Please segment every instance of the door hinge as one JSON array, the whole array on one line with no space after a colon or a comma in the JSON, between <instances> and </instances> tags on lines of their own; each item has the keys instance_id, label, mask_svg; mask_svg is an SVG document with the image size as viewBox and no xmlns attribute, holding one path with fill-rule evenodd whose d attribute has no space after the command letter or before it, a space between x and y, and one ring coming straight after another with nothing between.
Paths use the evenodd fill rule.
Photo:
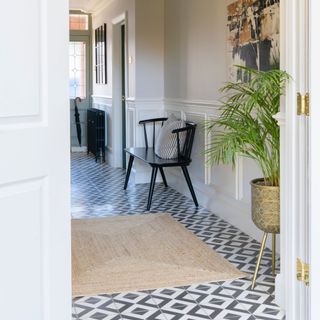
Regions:
<instances>
[{"instance_id":1,"label":"door hinge","mask_svg":"<svg viewBox=\"0 0 320 320\"><path fill-rule=\"evenodd\" d=\"M307 287L309 284L309 264L302 262L302 261L299 257L297 260L297 280L303 282Z\"/></svg>"},{"instance_id":2,"label":"door hinge","mask_svg":"<svg viewBox=\"0 0 320 320\"><path fill-rule=\"evenodd\" d=\"M301 93L297 93L297 115L300 115L309 116L310 108L310 97L309 93L304 94L306 95L301 95Z\"/></svg>"}]
</instances>

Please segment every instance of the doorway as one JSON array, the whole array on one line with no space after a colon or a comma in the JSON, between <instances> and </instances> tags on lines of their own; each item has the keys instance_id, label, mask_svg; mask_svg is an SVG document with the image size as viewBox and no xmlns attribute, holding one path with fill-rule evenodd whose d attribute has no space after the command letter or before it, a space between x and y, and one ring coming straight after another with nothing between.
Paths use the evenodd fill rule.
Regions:
<instances>
[{"instance_id":1,"label":"doorway","mask_svg":"<svg viewBox=\"0 0 320 320\"><path fill-rule=\"evenodd\" d=\"M90 37L86 35L71 35L69 43L69 87L70 109L70 123L71 145L72 151L85 151L87 141L86 124L87 110L90 106L91 85L90 66ZM77 111L75 109L75 99L78 98L77 101ZM77 121L77 112L79 117ZM80 132L79 129L79 121L80 123Z\"/></svg>"},{"instance_id":2,"label":"doorway","mask_svg":"<svg viewBox=\"0 0 320 320\"><path fill-rule=\"evenodd\" d=\"M122 109L122 162L122 168L126 170L126 153L124 150L126 147L126 37L125 24L122 24L121 27L121 81Z\"/></svg>"},{"instance_id":3,"label":"doorway","mask_svg":"<svg viewBox=\"0 0 320 320\"><path fill-rule=\"evenodd\" d=\"M69 13L69 89L70 111L70 126L71 148L71 152L85 152L87 149L87 109L91 107L92 81L92 40L91 32L92 30L92 18L90 14L77 10L71 10Z\"/></svg>"},{"instance_id":4,"label":"doorway","mask_svg":"<svg viewBox=\"0 0 320 320\"><path fill-rule=\"evenodd\" d=\"M112 116L114 125L111 130L112 150L112 160L111 165L120 168L126 168L126 156L124 150L127 145L127 133L126 131L127 119L126 115L128 98L128 84L127 45L128 47L127 38L127 17L126 13L124 13L112 20L112 78L113 82L112 89Z\"/></svg>"}]
</instances>

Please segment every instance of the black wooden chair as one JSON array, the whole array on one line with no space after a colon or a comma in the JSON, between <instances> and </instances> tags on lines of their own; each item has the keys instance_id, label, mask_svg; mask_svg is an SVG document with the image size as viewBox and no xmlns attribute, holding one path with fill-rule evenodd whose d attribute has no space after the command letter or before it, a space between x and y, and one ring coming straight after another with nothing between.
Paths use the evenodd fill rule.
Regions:
<instances>
[{"instance_id":1,"label":"black wooden chair","mask_svg":"<svg viewBox=\"0 0 320 320\"><path fill-rule=\"evenodd\" d=\"M145 147L128 148L124 150L130 155L126 177L124 187L125 191L127 188L134 159L137 158L148 164L152 167L152 172L147 206L147 210L150 210L157 174L159 169L165 187L168 186L163 168L168 167L175 167L180 166L181 168L187 183L195 205L198 206L198 202L192 184L187 167L191 162L191 153L194 139L196 124L191 122L187 122L185 127L173 130L172 133L176 134L178 155L177 159L163 159L157 156L154 151L155 139L155 130L157 122L161 122L161 126L169 118L158 118L154 119L143 120L138 123L144 126ZM153 146L149 148L146 126L148 124L153 124ZM184 144L182 147L180 134L185 131L185 139Z\"/></svg>"}]
</instances>

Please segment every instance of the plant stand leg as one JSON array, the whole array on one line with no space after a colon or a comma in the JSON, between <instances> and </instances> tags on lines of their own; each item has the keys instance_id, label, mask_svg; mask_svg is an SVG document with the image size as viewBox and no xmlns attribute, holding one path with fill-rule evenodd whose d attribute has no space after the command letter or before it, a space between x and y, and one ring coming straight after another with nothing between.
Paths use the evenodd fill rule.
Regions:
<instances>
[{"instance_id":1,"label":"plant stand leg","mask_svg":"<svg viewBox=\"0 0 320 320\"><path fill-rule=\"evenodd\" d=\"M263 236L263 237L259 254L256 267L253 278L251 288L253 290L255 286L256 281L259 269L259 268L263 254L264 249L266 244L267 236L268 234L265 232Z\"/></svg>"},{"instance_id":2,"label":"plant stand leg","mask_svg":"<svg viewBox=\"0 0 320 320\"><path fill-rule=\"evenodd\" d=\"M275 276L276 260L276 235L274 232L272 235L272 275Z\"/></svg>"}]
</instances>

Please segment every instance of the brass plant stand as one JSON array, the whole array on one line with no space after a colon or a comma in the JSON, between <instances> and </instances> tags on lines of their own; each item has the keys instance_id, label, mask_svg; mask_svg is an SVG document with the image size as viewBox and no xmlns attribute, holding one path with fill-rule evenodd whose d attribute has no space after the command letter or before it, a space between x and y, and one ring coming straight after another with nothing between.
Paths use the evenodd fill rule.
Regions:
<instances>
[{"instance_id":1,"label":"brass plant stand","mask_svg":"<svg viewBox=\"0 0 320 320\"><path fill-rule=\"evenodd\" d=\"M254 289L261 261L265 247L268 234L271 233L272 235L272 275L275 276L276 260L276 236L280 231L280 191L278 186L271 186L265 185L263 179L256 179L251 182L252 190L252 219L256 226L264 232L260 250L252 282L251 289Z\"/></svg>"},{"instance_id":2,"label":"brass plant stand","mask_svg":"<svg viewBox=\"0 0 320 320\"><path fill-rule=\"evenodd\" d=\"M252 282L251 289L253 290L255 286L258 273L260 265L265 247L268 234L266 231L263 236L263 237L256 266ZM274 233L272 233L272 275L275 276L276 260L276 234Z\"/></svg>"}]
</instances>

